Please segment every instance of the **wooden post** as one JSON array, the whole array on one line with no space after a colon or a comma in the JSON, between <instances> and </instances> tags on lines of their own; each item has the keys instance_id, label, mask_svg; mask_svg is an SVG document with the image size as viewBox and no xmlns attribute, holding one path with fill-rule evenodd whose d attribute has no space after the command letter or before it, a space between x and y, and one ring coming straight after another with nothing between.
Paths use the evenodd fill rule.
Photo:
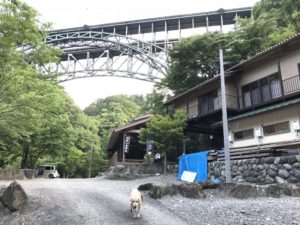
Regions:
<instances>
[{"instance_id":1,"label":"wooden post","mask_svg":"<svg viewBox=\"0 0 300 225\"><path fill-rule=\"evenodd\" d=\"M125 140L126 136L124 132L123 136L123 140L122 153L122 162L125 163L125 154L124 150L125 146Z\"/></svg>"}]
</instances>

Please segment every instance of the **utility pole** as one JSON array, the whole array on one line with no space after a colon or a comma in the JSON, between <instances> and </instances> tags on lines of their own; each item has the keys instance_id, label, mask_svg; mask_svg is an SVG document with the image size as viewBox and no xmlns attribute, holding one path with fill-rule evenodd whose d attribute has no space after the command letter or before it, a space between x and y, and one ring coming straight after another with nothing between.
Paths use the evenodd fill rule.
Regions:
<instances>
[{"instance_id":1,"label":"utility pole","mask_svg":"<svg viewBox=\"0 0 300 225\"><path fill-rule=\"evenodd\" d=\"M223 50L221 49L219 49L220 64L220 68L221 88L221 92L222 112L223 132L224 140L224 144L225 164L225 168L226 182L232 182L231 172L230 157L229 145L228 134L228 129L227 110L226 99L225 80L224 70L223 55Z\"/></svg>"},{"instance_id":2,"label":"utility pole","mask_svg":"<svg viewBox=\"0 0 300 225\"><path fill-rule=\"evenodd\" d=\"M90 147L90 153L89 166L89 171L88 178L91 178L91 172L92 158L92 147Z\"/></svg>"}]
</instances>

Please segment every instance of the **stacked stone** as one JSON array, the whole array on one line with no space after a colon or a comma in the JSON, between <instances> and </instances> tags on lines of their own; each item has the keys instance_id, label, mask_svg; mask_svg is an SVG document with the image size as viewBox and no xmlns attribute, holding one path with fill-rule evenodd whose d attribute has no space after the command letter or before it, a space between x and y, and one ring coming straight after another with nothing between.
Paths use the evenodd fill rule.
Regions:
<instances>
[{"instance_id":1,"label":"stacked stone","mask_svg":"<svg viewBox=\"0 0 300 225\"><path fill-rule=\"evenodd\" d=\"M262 184L281 183L300 183L300 155L296 155L292 156L271 157L265 158L256 158L241 160L231 160L231 167L232 177L234 182L246 182ZM210 162L208 166L209 173L209 177L213 177L217 178L220 177L225 178L225 165L224 161L216 161L214 162Z\"/></svg>"}]
</instances>

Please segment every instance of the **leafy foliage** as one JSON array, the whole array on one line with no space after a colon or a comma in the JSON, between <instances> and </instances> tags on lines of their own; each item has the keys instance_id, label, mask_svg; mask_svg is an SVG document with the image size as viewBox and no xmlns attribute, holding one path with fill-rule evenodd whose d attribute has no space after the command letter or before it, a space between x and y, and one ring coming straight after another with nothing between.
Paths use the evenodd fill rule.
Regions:
<instances>
[{"instance_id":1,"label":"leafy foliage","mask_svg":"<svg viewBox=\"0 0 300 225\"><path fill-rule=\"evenodd\" d=\"M89 164L94 177L100 169L104 169L107 163L104 159L98 134L98 121L83 114L74 104L61 87L52 81L56 74L44 74L36 70L36 65L41 66L49 62L58 62L59 51L43 43L48 25L42 24L37 20L37 13L27 5L17 0L8 3L0 3L0 59L0 155L1 167L22 168L34 168L37 164L48 163L59 163L63 175L71 177L87 177Z\"/></svg>"},{"instance_id":2,"label":"leafy foliage","mask_svg":"<svg viewBox=\"0 0 300 225\"><path fill-rule=\"evenodd\" d=\"M176 143L183 138L183 129L185 128L186 114L184 111L177 110L176 113L171 116L169 115L161 116L163 115L157 115L151 118L147 125L147 128L142 129L140 134L140 138L145 144L148 139L152 139L155 146L159 153L163 153L170 152L176 148Z\"/></svg>"},{"instance_id":3,"label":"leafy foliage","mask_svg":"<svg viewBox=\"0 0 300 225\"><path fill-rule=\"evenodd\" d=\"M170 59L169 68L169 72L165 79L163 79L162 84L166 85L170 89L176 94L178 94L210 78L215 74L218 69L218 50L222 42L222 35L216 32L214 33L207 33L203 35L184 39L181 41L171 49L169 55Z\"/></svg>"},{"instance_id":4,"label":"leafy foliage","mask_svg":"<svg viewBox=\"0 0 300 225\"><path fill-rule=\"evenodd\" d=\"M148 114L161 115L165 114L165 109L163 103L166 95L158 90L153 90L153 92L149 94L147 94L145 101L141 109L142 113L144 114Z\"/></svg>"},{"instance_id":5,"label":"leafy foliage","mask_svg":"<svg viewBox=\"0 0 300 225\"><path fill-rule=\"evenodd\" d=\"M175 151L177 147L177 144L181 142L184 137L184 133L183 131L186 125L185 120L186 122L186 112L178 110L176 113L171 116L169 115L161 116L163 115L157 115L151 118L149 122L147 123L147 127L142 129L139 137L142 143L147 143L147 139L152 139L156 150L164 156L166 162L166 155L171 153ZM166 163L165 164L165 172L166 170Z\"/></svg>"},{"instance_id":6,"label":"leafy foliage","mask_svg":"<svg viewBox=\"0 0 300 225\"><path fill-rule=\"evenodd\" d=\"M97 119L99 125L98 129L98 133L101 138L101 148L105 150L110 136L113 129L117 127L122 126L128 123L134 118L141 114L142 105L139 104L144 104L144 99L142 96L132 95L134 96L118 95L113 96L109 96L104 99L99 99L86 108L84 111L86 115L92 116Z\"/></svg>"}]
</instances>

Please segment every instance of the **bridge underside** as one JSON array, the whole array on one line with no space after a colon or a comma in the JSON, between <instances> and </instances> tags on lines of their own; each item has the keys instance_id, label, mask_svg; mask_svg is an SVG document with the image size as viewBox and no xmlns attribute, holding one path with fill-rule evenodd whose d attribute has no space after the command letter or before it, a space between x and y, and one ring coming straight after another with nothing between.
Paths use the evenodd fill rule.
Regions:
<instances>
[{"instance_id":1,"label":"bridge underside","mask_svg":"<svg viewBox=\"0 0 300 225\"><path fill-rule=\"evenodd\" d=\"M63 54L61 56L61 64L56 64L48 65L53 70L57 70L61 75L59 79L59 82L67 81L72 79L101 76L114 76L131 78L153 82L157 82L166 75L166 50L158 45L138 40L122 35L99 32L85 31L87 32L70 32L65 34L51 35L46 39L46 44L47 43L63 50Z\"/></svg>"},{"instance_id":2,"label":"bridge underside","mask_svg":"<svg viewBox=\"0 0 300 225\"><path fill-rule=\"evenodd\" d=\"M206 27L206 32L210 26L219 26L220 30L224 25L235 24L235 17L251 17L251 8L241 8L226 10L222 9L217 11L184 15L148 19L92 26L87 26L51 31L45 41L50 45L57 47L63 50L61 57L61 63L48 65L48 69L54 70L60 74L58 83L74 79L80 78L102 76L114 76L132 78L152 82L157 82L167 74L167 54L168 48L178 41L182 37L181 32L184 29L196 29L200 27ZM148 34L148 40L144 39ZM158 34L162 35L159 40ZM174 31L178 34L174 36ZM171 37L169 32L173 32Z\"/></svg>"}]
</instances>

